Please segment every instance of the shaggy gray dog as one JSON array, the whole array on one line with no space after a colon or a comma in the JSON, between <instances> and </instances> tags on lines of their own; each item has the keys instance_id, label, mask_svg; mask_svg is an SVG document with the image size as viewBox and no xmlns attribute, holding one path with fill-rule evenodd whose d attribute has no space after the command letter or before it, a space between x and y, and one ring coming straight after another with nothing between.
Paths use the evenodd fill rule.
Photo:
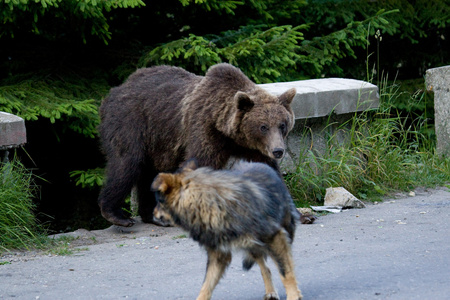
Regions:
<instances>
[{"instance_id":1,"label":"shaggy gray dog","mask_svg":"<svg viewBox=\"0 0 450 300\"><path fill-rule=\"evenodd\" d=\"M183 168L176 173L162 173L157 176L152 185L158 202L157 210L167 212L176 224L189 232L191 237L206 249L208 255L206 276L197 300L210 299L213 291L231 261L231 251L235 248L242 249L246 254L243 264L244 269L249 270L256 261L260 267L266 290L264 299L279 299L273 284L270 271L266 265L266 257L270 256L278 267L289 300L303 299L295 276L291 247L299 214L287 189L279 175L266 164L240 162L230 170L214 170L207 167L198 168L193 160L187 162Z\"/></svg>"}]
</instances>

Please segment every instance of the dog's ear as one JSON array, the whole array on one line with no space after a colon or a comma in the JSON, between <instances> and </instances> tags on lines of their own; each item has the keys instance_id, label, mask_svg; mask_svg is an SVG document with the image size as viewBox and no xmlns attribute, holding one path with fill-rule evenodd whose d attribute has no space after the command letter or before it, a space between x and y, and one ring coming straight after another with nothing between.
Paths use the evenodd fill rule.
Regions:
<instances>
[{"instance_id":1,"label":"dog's ear","mask_svg":"<svg viewBox=\"0 0 450 300\"><path fill-rule=\"evenodd\" d=\"M182 167L182 172L188 171L192 171L197 169L198 167L198 163L196 159L194 158L192 158L185 162Z\"/></svg>"},{"instance_id":2,"label":"dog's ear","mask_svg":"<svg viewBox=\"0 0 450 300\"><path fill-rule=\"evenodd\" d=\"M151 186L151 190L156 192L157 191L161 192L163 194L168 194L172 190L174 182L174 177L172 174L164 173L160 173L155 179L152 184Z\"/></svg>"}]
</instances>

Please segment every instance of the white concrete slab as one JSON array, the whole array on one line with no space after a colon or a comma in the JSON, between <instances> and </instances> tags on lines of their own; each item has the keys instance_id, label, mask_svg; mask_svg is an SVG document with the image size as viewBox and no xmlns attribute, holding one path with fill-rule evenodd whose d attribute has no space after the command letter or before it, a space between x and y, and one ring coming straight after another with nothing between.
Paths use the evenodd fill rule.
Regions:
<instances>
[{"instance_id":1,"label":"white concrete slab","mask_svg":"<svg viewBox=\"0 0 450 300\"><path fill-rule=\"evenodd\" d=\"M303 119L327 116L332 113L339 114L351 113L379 107L379 98L377 86L361 80L338 78L326 78L322 79L316 79L288 82L264 84L258 86L275 95L279 95L291 88L296 88L297 93L292 104L292 106L296 119Z\"/></svg>"}]
</instances>

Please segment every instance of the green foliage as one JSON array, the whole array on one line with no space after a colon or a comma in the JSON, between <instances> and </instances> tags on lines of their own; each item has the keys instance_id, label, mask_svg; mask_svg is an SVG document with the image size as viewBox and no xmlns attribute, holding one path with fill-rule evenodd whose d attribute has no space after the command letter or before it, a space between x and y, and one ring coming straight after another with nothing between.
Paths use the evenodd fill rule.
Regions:
<instances>
[{"instance_id":1,"label":"green foliage","mask_svg":"<svg viewBox=\"0 0 450 300\"><path fill-rule=\"evenodd\" d=\"M76 32L81 36L82 40L86 43L86 34L89 33L94 36L98 37L106 43L111 37L107 18L105 14L113 9L144 6L146 4L141 0L118 0L112 1L90 0L2 0L0 3L0 20L2 24L0 28L0 37L8 35L14 38L17 24L20 22L22 27L27 28L35 35L45 34L48 38L53 39L61 38L62 33L61 30L70 30ZM50 17L64 25L64 28L57 28L46 27L51 24L40 22L40 18Z\"/></svg>"},{"instance_id":2,"label":"green foliage","mask_svg":"<svg viewBox=\"0 0 450 300\"><path fill-rule=\"evenodd\" d=\"M433 93L426 92L426 88L423 79L413 79L411 80L403 80L397 84L397 82L383 83L385 85L389 84L392 96L394 97L389 98L389 103L384 104L391 107L391 112L403 118L407 125L415 128L430 142L435 140L434 123L434 108Z\"/></svg>"},{"instance_id":3,"label":"green foliage","mask_svg":"<svg viewBox=\"0 0 450 300\"><path fill-rule=\"evenodd\" d=\"M426 68L435 67L448 64L450 56L448 42L450 19L450 0L436 1L420 0L416 1L398 0L367 1L363 0L311 0L297 18L297 22L308 23L314 23L304 40L329 34L357 20L363 20L375 15L379 10L390 11L398 9L399 13L389 15L387 24L382 20L373 20L368 36L372 40L376 31L380 29L380 34L384 48L381 54L382 63L380 71L384 70L393 74L407 67L401 77L417 78L422 76ZM361 64L362 56L367 56L365 52L358 52L359 62L355 60L353 64L346 62L345 67L337 76L342 76L342 71L360 79L365 75ZM335 70L334 65L332 69L324 69L324 74L334 74ZM373 46L367 54L377 51Z\"/></svg>"},{"instance_id":4,"label":"green foliage","mask_svg":"<svg viewBox=\"0 0 450 300\"><path fill-rule=\"evenodd\" d=\"M280 71L294 64L299 55L295 53L298 40L302 39L302 34L299 30L304 29L305 26L293 27L289 25L274 27L262 31L263 26L256 26L250 25L242 27L236 31L228 31L221 34L201 37L192 34L188 37L168 43L155 48L143 57L140 65L171 64L199 72L205 72L207 68L217 63L225 61L241 68L257 83L273 81L281 75Z\"/></svg>"},{"instance_id":5,"label":"green foliage","mask_svg":"<svg viewBox=\"0 0 450 300\"><path fill-rule=\"evenodd\" d=\"M72 78L72 83L68 77L64 80L34 75L34 76L25 76L11 77L0 84L0 110L14 114L31 121L41 118L49 119L52 124L58 121L62 121L64 126L68 129L75 131L88 137L94 138L96 134L96 128L99 122L98 113L98 107L100 103L100 95L107 92L108 86L101 81L97 82L92 82L88 79Z\"/></svg>"},{"instance_id":6,"label":"green foliage","mask_svg":"<svg viewBox=\"0 0 450 300\"><path fill-rule=\"evenodd\" d=\"M217 52L213 50L216 46L212 43L204 38L191 34L189 37L173 41L154 49L143 57L141 65L170 63L174 65L183 66L186 68L190 65L194 68L198 69L199 68L203 71L205 71L207 67L221 61L221 60Z\"/></svg>"},{"instance_id":7,"label":"green foliage","mask_svg":"<svg viewBox=\"0 0 450 300\"><path fill-rule=\"evenodd\" d=\"M227 13L234 14L234 10L236 9L238 5L243 5L244 3L243 1L225 0L180 0L180 2L183 6L187 6L189 5L193 2L195 2L195 4L199 4L205 7L205 9L209 11L214 10L220 11L224 10ZM251 1L254 2L262 2L260 1Z\"/></svg>"},{"instance_id":8,"label":"green foliage","mask_svg":"<svg viewBox=\"0 0 450 300\"><path fill-rule=\"evenodd\" d=\"M354 21L349 23L346 28L339 30L328 35L303 41L303 32L310 27L305 24L294 27L290 25L268 27L267 25L251 25L243 26L238 30L232 30L223 32L219 35L198 36L191 34L187 37L158 46L143 56L139 65L143 66L163 64L168 64L180 66L198 73L219 62L228 62L239 67L257 83L265 83L269 82L299 79L300 75L295 69L299 66L305 76L320 75L325 66L331 66L336 74L343 70L337 65L337 61L348 56L356 58L353 47L367 47L367 35L376 27L386 28L390 25L385 16L398 11L393 10L388 12L381 10L376 15L361 22Z\"/></svg>"},{"instance_id":9,"label":"green foliage","mask_svg":"<svg viewBox=\"0 0 450 300\"><path fill-rule=\"evenodd\" d=\"M391 26L384 28L383 33L390 35L394 35L399 34L400 39L407 39L415 43L420 38L425 37L432 32L430 28L440 29L444 28L450 24L450 4L448 0L440 1L418 0L414 1L402 0L387 0L375 1L353 0L344 1L334 0L312 0L299 17L302 22L313 22L319 20L315 32L320 31L332 30L337 27L353 22L359 18L367 18L373 15L381 9L386 11L395 10L399 10L401 13L392 15L389 19ZM381 20L374 23L375 27L381 26L383 22ZM373 36L374 31L370 32Z\"/></svg>"},{"instance_id":10,"label":"green foliage","mask_svg":"<svg viewBox=\"0 0 450 300\"><path fill-rule=\"evenodd\" d=\"M82 188L90 187L90 188L103 185L104 177L104 169L102 168L97 168L95 169L81 170L77 170L70 172L70 177L75 179L76 185L81 185Z\"/></svg>"},{"instance_id":11,"label":"green foliage","mask_svg":"<svg viewBox=\"0 0 450 300\"><path fill-rule=\"evenodd\" d=\"M20 162L14 160L12 163L0 164L0 253L11 249L22 248L38 247L42 246L45 239L43 229L38 223L34 214L35 205L33 203L33 198L36 192L36 188L33 182L33 175L27 170L23 166Z\"/></svg>"},{"instance_id":12,"label":"green foliage","mask_svg":"<svg viewBox=\"0 0 450 300\"><path fill-rule=\"evenodd\" d=\"M241 28L241 30L234 32L225 32L222 37L218 39L217 43L223 45L221 53L226 61L241 68L249 77L257 83L265 83L275 81L282 76L282 72L290 68L294 68L296 62L302 57L296 51L299 43L303 38L303 34L300 30L304 30L308 27L304 25L294 27L289 25L271 27L263 31L254 30L258 28L255 26L250 34L244 34L247 28ZM234 43L230 42L233 36L235 37ZM222 42L221 38L225 39Z\"/></svg>"},{"instance_id":13,"label":"green foliage","mask_svg":"<svg viewBox=\"0 0 450 300\"><path fill-rule=\"evenodd\" d=\"M310 40L303 41L300 47L300 51L303 55L301 60L297 62L310 76L319 77L325 73L331 73L340 76L344 75L344 71L339 64L340 60L347 57L357 59L355 48L359 48L366 49L369 43L368 36L374 34L375 30L388 30L392 27L387 18L396 14L399 10L389 10L391 11L380 10L373 15L362 21L350 20L346 27L323 36L318 36L314 37Z\"/></svg>"}]
</instances>

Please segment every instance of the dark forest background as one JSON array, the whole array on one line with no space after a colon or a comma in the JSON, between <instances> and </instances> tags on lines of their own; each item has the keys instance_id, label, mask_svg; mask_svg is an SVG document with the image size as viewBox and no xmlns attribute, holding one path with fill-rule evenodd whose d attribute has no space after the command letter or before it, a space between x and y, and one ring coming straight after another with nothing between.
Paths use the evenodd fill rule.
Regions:
<instances>
[{"instance_id":1,"label":"dark forest background","mask_svg":"<svg viewBox=\"0 0 450 300\"><path fill-rule=\"evenodd\" d=\"M49 222L51 230L66 231L83 227L89 229L109 226L100 216L96 201L103 176L104 159L99 149L96 130L99 121L97 111L102 99L112 87L118 85L137 68L161 64L178 65L198 74L204 74L208 67L219 62L229 62L241 68L252 80L259 83L327 77L341 77L361 79L377 84L383 79L400 85L401 91L394 104L400 110L413 110L415 115L427 115L429 124L433 124L433 101L424 101L417 105L407 105L411 95L424 89L424 74L427 69L450 64L450 1L362 0L261 1L179 0L150 1L130 0L72 0L12 1L0 0L0 110L22 116L26 121L28 143L14 154L38 177L39 193L35 199L41 221ZM429 139L434 138L430 130Z\"/></svg>"}]
</instances>

